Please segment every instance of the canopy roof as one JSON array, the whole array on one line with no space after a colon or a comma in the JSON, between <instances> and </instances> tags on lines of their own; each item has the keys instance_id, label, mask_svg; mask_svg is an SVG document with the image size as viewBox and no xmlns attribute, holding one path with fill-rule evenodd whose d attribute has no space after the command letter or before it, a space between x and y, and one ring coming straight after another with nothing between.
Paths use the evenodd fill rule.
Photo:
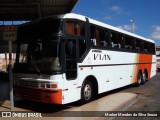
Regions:
<instances>
[{"instance_id":1,"label":"canopy roof","mask_svg":"<svg viewBox=\"0 0 160 120\"><path fill-rule=\"evenodd\" d=\"M75 5L78 1L79 0L0 0L0 21L9 21L16 20L14 21L23 20L33 20L39 18L48 16L56 14L63 14L71 12Z\"/></svg>"}]
</instances>

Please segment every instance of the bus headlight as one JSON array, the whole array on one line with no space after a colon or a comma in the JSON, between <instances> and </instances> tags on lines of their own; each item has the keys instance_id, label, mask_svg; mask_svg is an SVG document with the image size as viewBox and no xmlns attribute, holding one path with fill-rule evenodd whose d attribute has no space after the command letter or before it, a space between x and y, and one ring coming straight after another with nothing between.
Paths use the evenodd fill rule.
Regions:
<instances>
[{"instance_id":1,"label":"bus headlight","mask_svg":"<svg viewBox=\"0 0 160 120\"><path fill-rule=\"evenodd\" d=\"M54 89L58 89L58 84L56 83L46 83L42 82L40 83L39 84L40 89L41 88Z\"/></svg>"}]
</instances>

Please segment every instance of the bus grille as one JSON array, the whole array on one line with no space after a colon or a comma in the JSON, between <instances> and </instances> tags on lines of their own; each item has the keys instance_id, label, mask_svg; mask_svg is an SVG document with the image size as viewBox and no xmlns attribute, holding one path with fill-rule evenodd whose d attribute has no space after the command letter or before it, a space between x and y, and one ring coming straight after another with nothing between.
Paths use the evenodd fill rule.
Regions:
<instances>
[{"instance_id":1,"label":"bus grille","mask_svg":"<svg viewBox=\"0 0 160 120\"><path fill-rule=\"evenodd\" d=\"M31 87L38 88L38 82L36 81L31 81L19 80L18 86L19 85L20 86Z\"/></svg>"},{"instance_id":2,"label":"bus grille","mask_svg":"<svg viewBox=\"0 0 160 120\"><path fill-rule=\"evenodd\" d=\"M17 91L20 96L21 97L27 99L37 100L41 100L41 92L39 91L34 90L27 88L16 88Z\"/></svg>"}]
</instances>

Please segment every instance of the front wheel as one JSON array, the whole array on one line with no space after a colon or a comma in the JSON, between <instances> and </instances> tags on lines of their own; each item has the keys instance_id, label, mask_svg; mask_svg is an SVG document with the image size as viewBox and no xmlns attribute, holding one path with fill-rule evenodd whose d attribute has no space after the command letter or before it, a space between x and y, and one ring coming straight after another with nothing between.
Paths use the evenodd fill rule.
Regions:
<instances>
[{"instance_id":1,"label":"front wheel","mask_svg":"<svg viewBox=\"0 0 160 120\"><path fill-rule=\"evenodd\" d=\"M82 87L81 92L81 103L84 104L90 102L93 98L93 92L92 83L89 81L85 81Z\"/></svg>"}]
</instances>

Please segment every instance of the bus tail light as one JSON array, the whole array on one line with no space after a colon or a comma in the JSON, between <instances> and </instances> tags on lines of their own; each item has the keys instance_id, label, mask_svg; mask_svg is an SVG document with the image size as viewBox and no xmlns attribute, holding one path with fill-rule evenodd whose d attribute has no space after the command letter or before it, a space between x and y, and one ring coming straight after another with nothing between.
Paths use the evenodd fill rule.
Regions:
<instances>
[{"instance_id":1,"label":"bus tail light","mask_svg":"<svg viewBox=\"0 0 160 120\"><path fill-rule=\"evenodd\" d=\"M51 86L49 87L56 89L58 88L58 85L56 84L51 84Z\"/></svg>"}]
</instances>

